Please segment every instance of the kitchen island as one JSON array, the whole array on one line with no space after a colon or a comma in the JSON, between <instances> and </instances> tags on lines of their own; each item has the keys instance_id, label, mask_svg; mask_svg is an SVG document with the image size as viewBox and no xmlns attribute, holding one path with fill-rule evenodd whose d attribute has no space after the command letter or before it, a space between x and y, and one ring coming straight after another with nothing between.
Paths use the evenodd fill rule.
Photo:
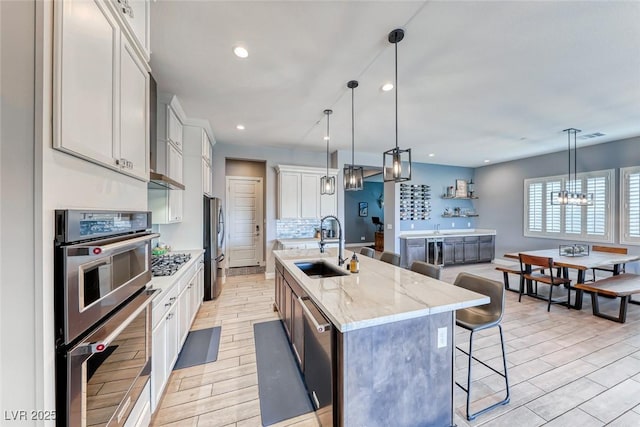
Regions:
<instances>
[{"instance_id":1,"label":"kitchen island","mask_svg":"<svg viewBox=\"0 0 640 427\"><path fill-rule=\"evenodd\" d=\"M297 359L300 364L322 425L343 426L386 425L403 426L430 425L453 425L453 331L456 310L489 303L488 297L367 257L360 257L360 272L352 274L337 265L337 249L331 249L324 253L310 249L303 250L275 251L276 265L276 307L280 314ZM320 314L320 321L312 324L318 330L322 328L322 318L327 318L331 338L318 347L315 333L304 318L315 310ZM319 262L327 263L327 274L337 274L335 270L347 274L333 277L310 277L297 265ZM330 387L318 386L318 374L330 379ZM324 353L330 367L317 362L319 349Z\"/></svg>"}]
</instances>

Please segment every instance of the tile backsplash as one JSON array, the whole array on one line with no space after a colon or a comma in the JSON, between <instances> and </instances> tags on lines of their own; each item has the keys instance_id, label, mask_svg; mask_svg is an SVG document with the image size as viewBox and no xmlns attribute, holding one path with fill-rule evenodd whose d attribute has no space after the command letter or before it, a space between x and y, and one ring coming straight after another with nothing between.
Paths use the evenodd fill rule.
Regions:
<instances>
[{"instance_id":1,"label":"tile backsplash","mask_svg":"<svg viewBox=\"0 0 640 427\"><path fill-rule=\"evenodd\" d=\"M285 219L276 221L276 238L303 238L314 237L315 229L320 227L320 221L317 219ZM325 227L327 226L325 222Z\"/></svg>"},{"instance_id":2,"label":"tile backsplash","mask_svg":"<svg viewBox=\"0 0 640 427\"><path fill-rule=\"evenodd\" d=\"M317 228L320 228L320 219L281 219L276 221L276 239L297 239L301 238L314 237ZM324 223L324 228L332 229L337 237L338 228L334 220L326 220Z\"/></svg>"}]
</instances>

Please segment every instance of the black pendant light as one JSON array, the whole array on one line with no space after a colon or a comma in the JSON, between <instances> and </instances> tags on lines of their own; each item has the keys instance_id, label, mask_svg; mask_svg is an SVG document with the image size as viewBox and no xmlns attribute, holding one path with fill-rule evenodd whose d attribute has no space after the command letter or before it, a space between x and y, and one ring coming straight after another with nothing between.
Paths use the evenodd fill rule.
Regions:
<instances>
[{"instance_id":1,"label":"black pendant light","mask_svg":"<svg viewBox=\"0 0 640 427\"><path fill-rule=\"evenodd\" d=\"M383 153L383 178L386 183L390 181L397 182L407 181L411 180L411 149L402 150L398 146L398 75L397 45L404 37L404 30L400 29L395 29L389 33L388 40L395 45L395 137L395 147Z\"/></svg>"},{"instance_id":2,"label":"black pendant light","mask_svg":"<svg viewBox=\"0 0 640 427\"><path fill-rule=\"evenodd\" d=\"M329 117L333 111L329 109L325 109L324 113L327 119L327 130L326 135L324 138L326 141L326 164L327 170L326 175L321 178L321 195L331 195L335 193L335 176L329 176L329 150L330 132Z\"/></svg>"},{"instance_id":3,"label":"black pendant light","mask_svg":"<svg viewBox=\"0 0 640 427\"><path fill-rule=\"evenodd\" d=\"M579 192L577 190L577 133L582 131L574 128L569 128L562 131L567 132L568 142L568 147L567 151L568 157L568 176L565 190L562 190L552 194L551 203L553 205L564 205L587 206L593 204L593 193ZM574 146L574 153L573 182L571 186L571 137L573 134Z\"/></svg>"},{"instance_id":4,"label":"black pendant light","mask_svg":"<svg viewBox=\"0 0 640 427\"><path fill-rule=\"evenodd\" d=\"M351 165L344 166L344 187L345 191L358 191L363 190L363 168L354 166L354 89L358 86L358 82L354 80L347 82L347 87L351 89L352 97L352 160Z\"/></svg>"}]
</instances>

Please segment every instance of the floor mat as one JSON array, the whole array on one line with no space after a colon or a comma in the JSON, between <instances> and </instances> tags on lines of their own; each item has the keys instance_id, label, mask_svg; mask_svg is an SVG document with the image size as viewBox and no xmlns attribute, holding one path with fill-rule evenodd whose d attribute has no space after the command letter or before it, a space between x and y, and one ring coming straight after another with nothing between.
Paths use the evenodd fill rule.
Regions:
<instances>
[{"instance_id":1,"label":"floor mat","mask_svg":"<svg viewBox=\"0 0 640 427\"><path fill-rule=\"evenodd\" d=\"M281 321L277 320L254 324L254 330L257 366L260 407L263 426L268 426L278 422L304 414L312 411L313 409L295 359L285 334Z\"/></svg>"},{"instance_id":2,"label":"floor mat","mask_svg":"<svg viewBox=\"0 0 640 427\"><path fill-rule=\"evenodd\" d=\"M177 361L173 370L185 368L211 362L218 360L217 358L220 340L221 326L191 331L190 331L186 339Z\"/></svg>"}]
</instances>

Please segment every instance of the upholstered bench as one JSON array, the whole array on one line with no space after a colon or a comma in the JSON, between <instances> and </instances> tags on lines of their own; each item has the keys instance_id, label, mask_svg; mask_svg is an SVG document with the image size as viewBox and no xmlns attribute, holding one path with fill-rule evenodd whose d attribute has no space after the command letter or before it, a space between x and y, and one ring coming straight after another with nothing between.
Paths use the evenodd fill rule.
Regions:
<instances>
[{"instance_id":1,"label":"upholstered bench","mask_svg":"<svg viewBox=\"0 0 640 427\"><path fill-rule=\"evenodd\" d=\"M598 280L592 283L575 284L574 287L591 293L593 315L618 322L623 323L626 321L626 315L628 303L636 304L640 305L640 301L635 301L631 300L631 296L640 292L640 275L626 273ZM619 313L617 317L600 312L598 300L598 295L621 298Z\"/></svg>"}]
</instances>

